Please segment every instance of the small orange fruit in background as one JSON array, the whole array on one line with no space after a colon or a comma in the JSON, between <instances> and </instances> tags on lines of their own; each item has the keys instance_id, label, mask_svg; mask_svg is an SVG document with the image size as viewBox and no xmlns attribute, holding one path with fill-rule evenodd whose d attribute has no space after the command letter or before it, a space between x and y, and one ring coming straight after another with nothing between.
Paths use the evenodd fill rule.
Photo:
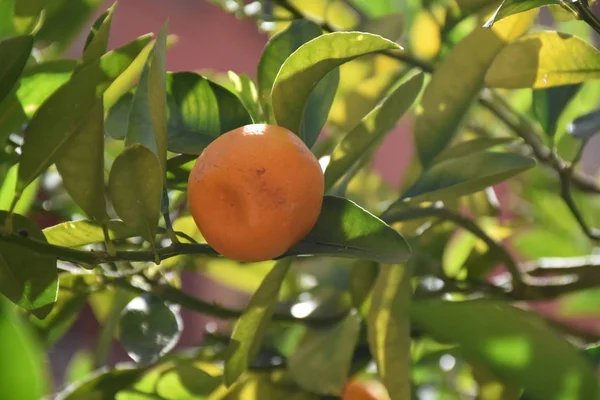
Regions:
<instances>
[{"instance_id":1,"label":"small orange fruit in background","mask_svg":"<svg viewBox=\"0 0 600 400\"><path fill-rule=\"evenodd\" d=\"M374 380L363 381L363 380L354 379L345 386L342 398L342 400L388 400L387 392L381 382Z\"/></svg>"},{"instance_id":2,"label":"small orange fruit in background","mask_svg":"<svg viewBox=\"0 0 600 400\"><path fill-rule=\"evenodd\" d=\"M298 136L283 127L265 124L251 124L230 131L222 135L209 144L200 155L190 173L188 181L188 202L191 215L207 243L221 255L234 260L248 262L264 261L280 256L306 236L314 226L321 211L324 189L324 177L318 160Z\"/></svg>"}]
</instances>

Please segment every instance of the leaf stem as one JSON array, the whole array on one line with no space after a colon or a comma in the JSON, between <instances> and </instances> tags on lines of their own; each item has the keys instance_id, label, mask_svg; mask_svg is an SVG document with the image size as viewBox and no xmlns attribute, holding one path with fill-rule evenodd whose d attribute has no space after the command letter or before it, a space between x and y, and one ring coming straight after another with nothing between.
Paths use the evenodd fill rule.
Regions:
<instances>
[{"instance_id":1,"label":"leaf stem","mask_svg":"<svg viewBox=\"0 0 600 400\"><path fill-rule=\"evenodd\" d=\"M102 223L102 228L104 236L104 241L107 252L110 256L116 256L116 249L111 239L110 239L108 227L106 223Z\"/></svg>"},{"instance_id":2,"label":"leaf stem","mask_svg":"<svg viewBox=\"0 0 600 400\"><path fill-rule=\"evenodd\" d=\"M587 0L577 0L571 3L572 7L574 8L578 15L580 19L587 23L596 33L600 34L600 21L595 15L590 8Z\"/></svg>"}]
</instances>

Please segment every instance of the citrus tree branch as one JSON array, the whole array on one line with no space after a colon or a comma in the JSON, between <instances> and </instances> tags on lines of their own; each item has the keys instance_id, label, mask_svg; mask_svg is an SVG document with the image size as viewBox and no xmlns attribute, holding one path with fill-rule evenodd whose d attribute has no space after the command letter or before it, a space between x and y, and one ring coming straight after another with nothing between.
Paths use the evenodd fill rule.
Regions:
<instances>
[{"instance_id":1,"label":"citrus tree branch","mask_svg":"<svg viewBox=\"0 0 600 400\"><path fill-rule=\"evenodd\" d=\"M445 208L432 206L433 207L409 207L396 212L385 213L382 219L389 224L404 221L417 219L425 217L435 217L450 221L462 227L483 241L494 254L504 263L512 278L514 294L518 295L522 293L523 281L519 267L509 252L500 244L488 235L472 220L459 214Z\"/></svg>"}]
</instances>

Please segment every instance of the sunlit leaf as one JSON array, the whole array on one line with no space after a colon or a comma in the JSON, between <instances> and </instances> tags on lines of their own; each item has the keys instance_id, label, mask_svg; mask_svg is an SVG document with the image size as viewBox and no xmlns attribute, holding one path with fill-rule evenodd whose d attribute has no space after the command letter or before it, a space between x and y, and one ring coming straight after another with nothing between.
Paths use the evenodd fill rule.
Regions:
<instances>
[{"instance_id":1,"label":"sunlit leaf","mask_svg":"<svg viewBox=\"0 0 600 400\"><path fill-rule=\"evenodd\" d=\"M316 254L356 258L388 263L402 263L410 257L410 249L404 238L378 218L351 201L343 198L332 196L325 196L321 213L315 226L308 236L290 250L286 255Z\"/></svg>"},{"instance_id":2,"label":"sunlit leaf","mask_svg":"<svg viewBox=\"0 0 600 400\"><path fill-rule=\"evenodd\" d=\"M474 193L504 181L537 165L534 159L513 153L487 152L481 152L462 157L449 159L435 164L429 169L425 170L415 183L404 192L401 199L415 202L434 201L459 197L467 194Z\"/></svg>"},{"instance_id":3,"label":"sunlit leaf","mask_svg":"<svg viewBox=\"0 0 600 400\"><path fill-rule=\"evenodd\" d=\"M50 255L41 254L15 243L0 240L0 292L14 303L30 311L39 318L45 318L50 312L57 297L58 285L58 276L56 266L56 259ZM13 216L13 229L16 234L29 237L41 241L46 241L44 235L36 224L23 216L16 214ZM7 216L6 212L0 210L0 223L4 224Z\"/></svg>"},{"instance_id":4,"label":"sunlit leaf","mask_svg":"<svg viewBox=\"0 0 600 400\"><path fill-rule=\"evenodd\" d=\"M238 74L232 71L228 71L228 77L233 86L233 88L244 106L249 113L254 123L267 123L268 121L264 118L258 96L258 90L254 81L246 74Z\"/></svg>"},{"instance_id":5,"label":"sunlit leaf","mask_svg":"<svg viewBox=\"0 0 600 400\"><path fill-rule=\"evenodd\" d=\"M69 247L78 247L94 243L103 242L104 238L102 227L99 222L86 220L77 220L58 224L44 229L43 232L49 243L60 246ZM129 227L123 222L119 220L110 220L106 223L108 230L110 239L115 240L128 238L136 235L135 229Z\"/></svg>"},{"instance_id":6,"label":"sunlit leaf","mask_svg":"<svg viewBox=\"0 0 600 400\"><path fill-rule=\"evenodd\" d=\"M353 355L359 336L361 324L361 318L357 311L352 311L344 319L331 327L311 330L288 360L288 367L295 382L305 390L324 395L341 395L347 381Z\"/></svg>"},{"instance_id":7,"label":"sunlit leaf","mask_svg":"<svg viewBox=\"0 0 600 400\"><path fill-rule=\"evenodd\" d=\"M140 144L134 144L123 151L115 160L111 169L108 184L108 192L116 212L127 226L135 230L136 234L143 236L153 242L160 215L162 192L162 173L159 162L155 154Z\"/></svg>"},{"instance_id":8,"label":"sunlit leaf","mask_svg":"<svg viewBox=\"0 0 600 400\"><path fill-rule=\"evenodd\" d=\"M85 67L66 84L60 87L38 110L27 128L19 166L19 178L16 191L21 191L55 161L56 156L76 131L80 124L87 119L89 113L106 88L133 60L149 40L149 37L142 37L120 48L113 50Z\"/></svg>"},{"instance_id":9,"label":"sunlit leaf","mask_svg":"<svg viewBox=\"0 0 600 400\"><path fill-rule=\"evenodd\" d=\"M0 397L4 400L29 400L40 399L47 393L49 377L44 369L46 364L43 352L29 328L15 312L11 304L0 297L0 354L0 375L4 383L0 387Z\"/></svg>"},{"instance_id":10,"label":"sunlit leaf","mask_svg":"<svg viewBox=\"0 0 600 400\"><path fill-rule=\"evenodd\" d=\"M6 60L0 64L0 103L10 93L12 88L16 83L23 70L31 52L33 44L33 40L32 36L16 36L0 41L0 59Z\"/></svg>"},{"instance_id":11,"label":"sunlit leaf","mask_svg":"<svg viewBox=\"0 0 600 400\"><path fill-rule=\"evenodd\" d=\"M497 56L487 72L485 79L486 86L493 88L515 89L520 88L545 88L580 83L587 80L600 78L600 52L591 45L576 36L552 31L546 31L527 35L505 47ZM519 65L519 68L513 68L514 65Z\"/></svg>"},{"instance_id":12,"label":"sunlit leaf","mask_svg":"<svg viewBox=\"0 0 600 400\"><path fill-rule=\"evenodd\" d=\"M258 72L257 76L259 97L263 109L269 121L274 122L272 117L271 94L274 82L281 67L287 58L297 49L305 43L317 37L322 34L322 30L316 23L303 19L292 21L288 28L272 36L265 47L258 65Z\"/></svg>"},{"instance_id":13,"label":"sunlit leaf","mask_svg":"<svg viewBox=\"0 0 600 400\"><path fill-rule=\"evenodd\" d=\"M128 121L128 127L124 145L129 148L134 145L139 144L150 150L155 154L164 175L166 171L167 137L166 86L166 38L168 25L165 24L158 36L155 44L148 58L147 63L142 71L137 88L133 96Z\"/></svg>"},{"instance_id":14,"label":"sunlit leaf","mask_svg":"<svg viewBox=\"0 0 600 400\"><path fill-rule=\"evenodd\" d=\"M373 289L373 296L369 312L367 329L369 346L371 353L377 364L378 373L392 398L402 399L411 397L410 378L410 350L411 346L409 313L411 297L411 275L409 267L402 265L385 265L380 267L380 271Z\"/></svg>"},{"instance_id":15,"label":"sunlit leaf","mask_svg":"<svg viewBox=\"0 0 600 400\"><path fill-rule=\"evenodd\" d=\"M259 97L268 119L271 123L276 123L272 102L272 92L278 74L282 66L293 52L305 43L321 35L322 29L316 24L304 19L293 21L287 29L273 36L268 43L263 52L258 68ZM315 85L310 93L302 110L301 119L302 123L295 132L310 146L314 143L327 119L337 88L339 80L339 72L337 68L325 73L322 79L315 80Z\"/></svg>"},{"instance_id":16,"label":"sunlit leaf","mask_svg":"<svg viewBox=\"0 0 600 400\"><path fill-rule=\"evenodd\" d=\"M115 396L115 400L149 400L158 396L165 400L177 400L181 399L192 400L205 400L221 383L222 379L220 367L202 362L194 362L187 360L163 363L147 372L136 382L128 387L121 390Z\"/></svg>"},{"instance_id":17,"label":"sunlit leaf","mask_svg":"<svg viewBox=\"0 0 600 400\"><path fill-rule=\"evenodd\" d=\"M109 9L98 17L93 24L85 42L82 60L80 65L84 65L88 62L101 57L107 50L112 20L116 6L115 2Z\"/></svg>"},{"instance_id":18,"label":"sunlit leaf","mask_svg":"<svg viewBox=\"0 0 600 400\"><path fill-rule=\"evenodd\" d=\"M487 28L491 27L493 24L509 16L527 11L544 6L554 4L558 4L558 0L504 0L484 26Z\"/></svg>"},{"instance_id":19,"label":"sunlit leaf","mask_svg":"<svg viewBox=\"0 0 600 400\"><path fill-rule=\"evenodd\" d=\"M377 107L370 112L356 127L346 134L331 154L331 159L325 172L325 186L327 190L356 163L359 158L370 155L375 147L381 140L397 123L400 118L413 104L423 85L423 74L418 74L405 83L399 86Z\"/></svg>"},{"instance_id":20,"label":"sunlit leaf","mask_svg":"<svg viewBox=\"0 0 600 400\"><path fill-rule=\"evenodd\" d=\"M0 188L0 210L9 210L13 198L15 193L15 188L17 180L18 170L18 165L13 165L8 171ZM23 192L20 200L14 210L17 213L23 215L27 215L35 201L40 186L38 177L34 183L28 186Z\"/></svg>"},{"instance_id":21,"label":"sunlit leaf","mask_svg":"<svg viewBox=\"0 0 600 400\"><path fill-rule=\"evenodd\" d=\"M190 72L176 72L167 74L168 134L168 151L187 154L200 154L209 143L221 134L244 125L252 123L250 115L239 99L232 93L223 87L198 74ZM110 111L106 123L106 131L108 135L116 139L124 139L127 128L130 108L133 95L129 93L121 97Z\"/></svg>"},{"instance_id":22,"label":"sunlit leaf","mask_svg":"<svg viewBox=\"0 0 600 400\"><path fill-rule=\"evenodd\" d=\"M441 21L438 21L432 11L428 9L421 9L414 18L408 34L411 52L419 59L430 61L435 59L440 51L442 46L442 31Z\"/></svg>"},{"instance_id":23,"label":"sunlit leaf","mask_svg":"<svg viewBox=\"0 0 600 400\"><path fill-rule=\"evenodd\" d=\"M183 328L183 322L177 308L167 305L161 300L150 295L144 295L135 298L122 310L119 322L119 340L131 358L137 363L143 364L155 361L161 356L169 352L177 344Z\"/></svg>"},{"instance_id":24,"label":"sunlit leaf","mask_svg":"<svg viewBox=\"0 0 600 400\"><path fill-rule=\"evenodd\" d=\"M189 72L177 72L167 74L168 102L169 113L168 128L168 147L170 151L188 154L200 154L205 147L219 135L252 122L250 115L239 99L232 93L223 87L197 74Z\"/></svg>"},{"instance_id":25,"label":"sunlit leaf","mask_svg":"<svg viewBox=\"0 0 600 400\"><path fill-rule=\"evenodd\" d=\"M415 121L414 136L418 155L423 166L427 167L451 142L476 97L484 86L484 79L487 70L497 55L507 43L525 33L536 16L536 12L529 12L511 17L497 24L491 29L478 27L456 45L436 70L424 92L416 112L417 116Z\"/></svg>"},{"instance_id":26,"label":"sunlit leaf","mask_svg":"<svg viewBox=\"0 0 600 400\"><path fill-rule=\"evenodd\" d=\"M235 324L227 352L228 356L225 362L224 373L225 384L230 387L247 369L258 353L263 340L266 328L270 321L274 308L277 303L280 288L288 272L292 262L292 258L284 258L275 264L252 297L243 314Z\"/></svg>"},{"instance_id":27,"label":"sunlit leaf","mask_svg":"<svg viewBox=\"0 0 600 400\"><path fill-rule=\"evenodd\" d=\"M399 45L377 35L357 32L337 32L322 35L302 45L288 57L281 67L274 83L271 96L274 116L278 124L285 127L298 134L302 131L304 113L307 108L309 98L313 89L328 73L346 62L361 56L386 50L399 49ZM301 137L311 147L316 137Z\"/></svg>"},{"instance_id":28,"label":"sunlit leaf","mask_svg":"<svg viewBox=\"0 0 600 400\"><path fill-rule=\"evenodd\" d=\"M524 389L531 398L552 399L580 398L595 399L600 395L600 389L594 368L578 351L574 346L556 333L537 315L500 302L488 300L478 300L459 302L449 302L437 300L414 301L411 310L411 320L416 327L442 341L458 344L461 352L467 359L484 365L497 377Z\"/></svg>"}]
</instances>

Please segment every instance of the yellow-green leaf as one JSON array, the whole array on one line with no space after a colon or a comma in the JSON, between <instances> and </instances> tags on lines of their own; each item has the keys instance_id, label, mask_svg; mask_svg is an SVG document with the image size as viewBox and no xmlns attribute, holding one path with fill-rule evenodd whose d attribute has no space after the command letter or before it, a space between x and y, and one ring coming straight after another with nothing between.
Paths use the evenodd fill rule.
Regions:
<instances>
[{"instance_id":1,"label":"yellow-green leaf","mask_svg":"<svg viewBox=\"0 0 600 400\"><path fill-rule=\"evenodd\" d=\"M291 265L292 258L284 258L275 264L252 297L243 314L235 324L227 352L227 357L224 368L224 378L226 386L231 386L247 369L258 353L267 327L278 299L279 291Z\"/></svg>"},{"instance_id":2,"label":"yellow-green leaf","mask_svg":"<svg viewBox=\"0 0 600 400\"><path fill-rule=\"evenodd\" d=\"M504 46L527 31L536 15L534 10L507 18L490 29L478 27L455 46L434 73L422 96L420 104L416 111L417 115L415 122L414 135L418 155L422 165L429 166L436 157L445 149L455 136L465 116L479 93L484 86L484 79L487 70Z\"/></svg>"},{"instance_id":3,"label":"yellow-green leaf","mask_svg":"<svg viewBox=\"0 0 600 400\"><path fill-rule=\"evenodd\" d=\"M76 132L79 126L88 118L88 114L111 82L125 70L149 41L150 36L143 36L124 46L108 53L88 65L52 94L48 100L39 108L26 130L19 167L19 177L16 191L20 192L55 161L60 152Z\"/></svg>"},{"instance_id":4,"label":"yellow-green leaf","mask_svg":"<svg viewBox=\"0 0 600 400\"><path fill-rule=\"evenodd\" d=\"M411 399L410 374L410 324L409 313L411 298L411 273L409 267L405 265L382 265L373 290L373 296L368 318L368 325L367 329L369 348L376 362L379 375L382 379L392 400Z\"/></svg>"},{"instance_id":5,"label":"yellow-green leaf","mask_svg":"<svg viewBox=\"0 0 600 400\"><path fill-rule=\"evenodd\" d=\"M413 202L436 201L463 196L467 194L474 193L501 182L534 167L536 163L534 159L513 153L487 152L481 152L462 157L449 159L433 165L430 169L425 170L413 185L408 188L402 195L401 200L409 200Z\"/></svg>"},{"instance_id":6,"label":"yellow-green leaf","mask_svg":"<svg viewBox=\"0 0 600 400\"><path fill-rule=\"evenodd\" d=\"M98 222L86 220L78 220L66 222L49 227L43 230L48 242L54 245L66 247L78 247L94 243L98 243L104 240L102 225ZM109 234L109 237L113 240L124 239L130 237L135 236L135 230L129 227L122 220L110 220L106 222Z\"/></svg>"},{"instance_id":7,"label":"yellow-green leaf","mask_svg":"<svg viewBox=\"0 0 600 400\"><path fill-rule=\"evenodd\" d=\"M485 77L486 86L493 88L515 89L520 88L543 88L580 83L592 79L600 79L600 52L588 43L577 37L568 34L550 31L530 34L521 38L507 46L500 52L491 65ZM513 67L518 64L518 68Z\"/></svg>"},{"instance_id":8,"label":"yellow-green leaf","mask_svg":"<svg viewBox=\"0 0 600 400\"><path fill-rule=\"evenodd\" d=\"M346 62L361 56L387 50L400 49L399 45L380 36L361 32L336 32L322 35L302 45L288 57L281 67L274 83L271 97L274 116L278 124L285 127L298 134L301 132L303 116L307 106L308 100L314 88L328 73Z\"/></svg>"},{"instance_id":9,"label":"yellow-green leaf","mask_svg":"<svg viewBox=\"0 0 600 400\"><path fill-rule=\"evenodd\" d=\"M357 126L345 135L333 151L325 173L325 186L326 190L330 188L362 157L368 157L372 152L374 148L389 131L395 126L402 115L410 108L420 92L423 85L423 74L418 74L406 82L396 87L393 92L368 114L361 121Z\"/></svg>"}]
</instances>

